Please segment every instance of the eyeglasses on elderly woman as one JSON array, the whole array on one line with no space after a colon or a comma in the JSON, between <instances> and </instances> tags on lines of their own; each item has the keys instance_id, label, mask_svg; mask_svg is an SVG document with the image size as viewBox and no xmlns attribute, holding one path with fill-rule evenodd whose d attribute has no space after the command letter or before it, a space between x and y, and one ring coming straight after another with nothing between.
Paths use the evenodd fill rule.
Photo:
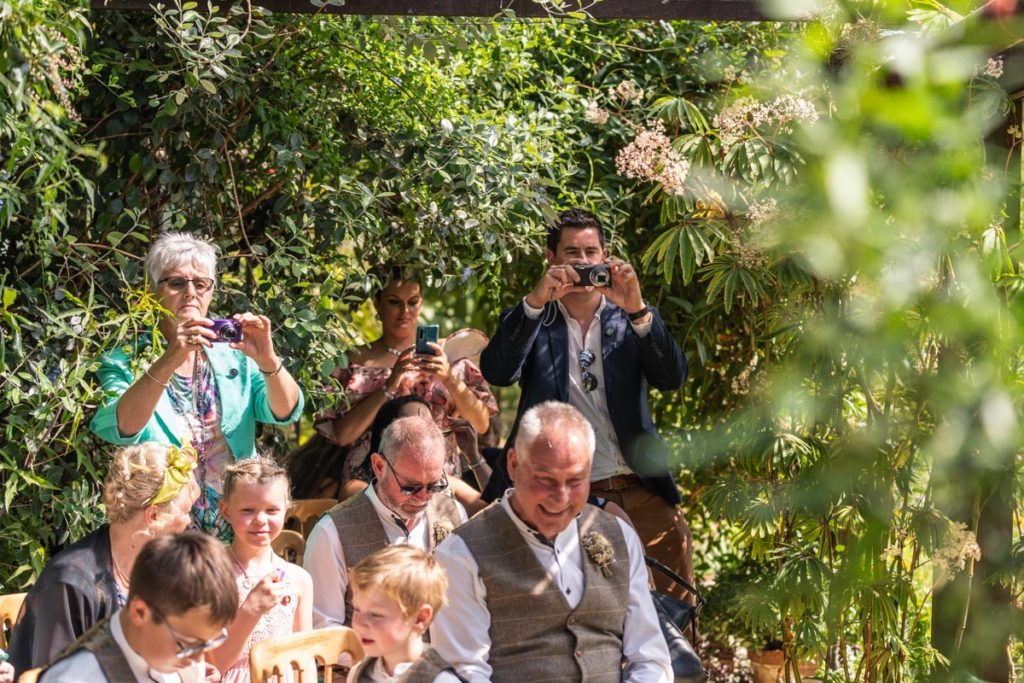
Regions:
<instances>
[{"instance_id":1,"label":"eyeglasses on elderly woman","mask_svg":"<svg viewBox=\"0 0 1024 683\"><path fill-rule=\"evenodd\" d=\"M158 284L162 284L166 283L171 292L178 293L185 290L190 282L192 283L197 293L203 294L213 289L215 283L214 279L201 277L197 278L173 277L168 277L160 279Z\"/></svg>"}]
</instances>

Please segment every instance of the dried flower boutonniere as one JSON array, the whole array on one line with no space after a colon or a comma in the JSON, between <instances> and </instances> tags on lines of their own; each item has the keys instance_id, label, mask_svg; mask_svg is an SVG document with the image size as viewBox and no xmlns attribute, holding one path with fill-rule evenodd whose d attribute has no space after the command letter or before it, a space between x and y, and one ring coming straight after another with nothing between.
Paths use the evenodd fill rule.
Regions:
<instances>
[{"instance_id":1,"label":"dried flower boutonniere","mask_svg":"<svg viewBox=\"0 0 1024 683\"><path fill-rule=\"evenodd\" d=\"M434 521L433 526L434 544L435 546L441 543L454 529L453 524L447 519L441 519Z\"/></svg>"},{"instance_id":2,"label":"dried flower boutonniere","mask_svg":"<svg viewBox=\"0 0 1024 683\"><path fill-rule=\"evenodd\" d=\"M613 548L607 538L602 533L592 531L585 534L582 539L582 545L590 560L594 562L601 570L604 577L611 578L611 571L609 567L613 560L614 556Z\"/></svg>"}]
</instances>

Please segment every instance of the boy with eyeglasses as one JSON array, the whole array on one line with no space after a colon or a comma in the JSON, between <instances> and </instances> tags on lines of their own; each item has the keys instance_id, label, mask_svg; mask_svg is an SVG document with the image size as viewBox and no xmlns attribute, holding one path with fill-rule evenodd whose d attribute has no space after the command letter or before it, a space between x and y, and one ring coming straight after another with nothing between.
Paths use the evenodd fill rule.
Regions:
<instances>
[{"instance_id":1,"label":"boy with eyeglasses","mask_svg":"<svg viewBox=\"0 0 1024 683\"><path fill-rule=\"evenodd\" d=\"M213 538L196 531L154 538L141 551L132 570L127 604L84 635L43 673L40 683L121 683L133 681L149 683L192 683L207 680L208 667L204 662L204 653L221 645L227 638L226 626L234 619L238 608L238 596L233 568L224 546Z\"/></svg>"},{"instance_id":2,"label":"boy with eyeglasses","mask_svg":"<svg viewBox=\"0 0 1024 683\"><path fill-rule=\"evenodd\" d=\"M374 477L370 486L328 511L309 534L303 563L313 580L313 628L351 624L352 596L347 571L369 555L391 545L408 544L429 552L454 529L468 519L465 510L450 495L445 470L446 442L439 428L430 418L417 415L396 419L384 432L378 452L370 455Z\"/></svg>"}]
</instances>

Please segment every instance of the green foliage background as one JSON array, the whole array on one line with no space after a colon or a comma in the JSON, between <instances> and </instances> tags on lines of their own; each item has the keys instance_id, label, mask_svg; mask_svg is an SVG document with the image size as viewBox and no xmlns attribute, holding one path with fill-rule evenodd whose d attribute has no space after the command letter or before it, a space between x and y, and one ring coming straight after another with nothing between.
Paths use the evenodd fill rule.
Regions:
<instances>
[{"instance_id":1,"label":"green foliage background","mask_svg":"<svg viewBox=\"0 0 1024 683\"><path fill-rule=\"evenodd\" d=\"M656 419L675 448L686 509L698 542L698 574L715 584L707 624L716 639L783 644L789 661L814 656L827 680L922 680L946 669L931 641L932 576L942 562L963 560L975 532L984 554L972 595L974 613L996 615L987 631L973 621L962 654L967 667L977 659L972 642L1000 642L1018 623L1004 605L1017 592L1014 511L1021 378L1017 177L1012 170L1019 139L1003 132L1013 108L994 76L981 70L991 46L969 31L981 19L936 3L839 3L806 25L460 19L248 15L241 7L205 15L193 2L145 13L89 12L86 3L0 0L0 253L4 261L0 315L0 473L4 489L0 586L5 593L28 585L54 550L102 521L98 492L109 450L84 428L99 398L91 373L95 357L156 320L140 267L148 242L162 230L190 230L210 236L222 249L223 282L215 311L260 310L276 321L276 341L316 410L339 398L326 391L329 374L368 327L362 304L386 262L413 264L427 276L436 318L491 331L500 308L521 296L541 273L541 224L561 208L583 204L601 215L613 232L612 250L644 269L644 295L657 305L687 352L692 376L682 393L654 396ZM658 124L689 169L683 195L617 173L616 158L644 129ZM266 430L261 439L281 454L294 447L296 435ZM613 94L628 79L644 92L634 99ZM1004 532L986 536L986 513L1000 517ZM985 602L998 585L1002 601Z\"/></svg>"}]
</instances>

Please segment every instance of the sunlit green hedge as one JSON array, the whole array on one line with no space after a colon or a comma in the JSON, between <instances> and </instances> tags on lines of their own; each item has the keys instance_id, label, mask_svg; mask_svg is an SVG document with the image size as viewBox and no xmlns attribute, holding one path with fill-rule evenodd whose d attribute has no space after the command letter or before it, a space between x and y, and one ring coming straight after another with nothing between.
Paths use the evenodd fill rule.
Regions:
<instances>
[{"instance_id":1,"label":"sunlit green hedge","mask_svg":"<svg viewBox=\"0 0 1024 683\"><path fill-rule=\"evenodd\" d=\"M688 516L697 532L697 574L713 583L707 631L752 646L781 642L790 661L814 656L829 680L923 680L946 661L931 647L932 571L952 567L962 584L976 570L970 619L963 659L1002 639L1016 623L992 584L1016 589L1012 521L1020 398L1020 271L1013 157L1021 133L1004 133L1009 106L986 48L961 41L981 17L931 3L849 3L804 25L369 18L200 12L193 3L142 13L95 12L50 0L0 1L0 216L3 297L0 312L0 474L5 489L0 584L5 592L26 586L55 549L101 522L97 491L109 450L84 429L98 398L90 371L96 356L154 320L142 283L141 258L154 233L174 229L209 234L223 250L224 289L214 305L219 311L260 310L275 320L277 343L317 409L336 399L323 390L365 319L351 313L375 284L375 267L392 260L414 264L426 274L436 315L491 331L499 308L522 295L541 271L540 224L557 209L580 204L599 212L613 232L612 250L644 269L644 291L670 324L691 362L691 378L683 392L654 397L656 417L676 452ZM295 434L267 431L261 437L280 454L294 445ZM943 622L955 637L963 602Z\"/></svg>"}]
</instances>

